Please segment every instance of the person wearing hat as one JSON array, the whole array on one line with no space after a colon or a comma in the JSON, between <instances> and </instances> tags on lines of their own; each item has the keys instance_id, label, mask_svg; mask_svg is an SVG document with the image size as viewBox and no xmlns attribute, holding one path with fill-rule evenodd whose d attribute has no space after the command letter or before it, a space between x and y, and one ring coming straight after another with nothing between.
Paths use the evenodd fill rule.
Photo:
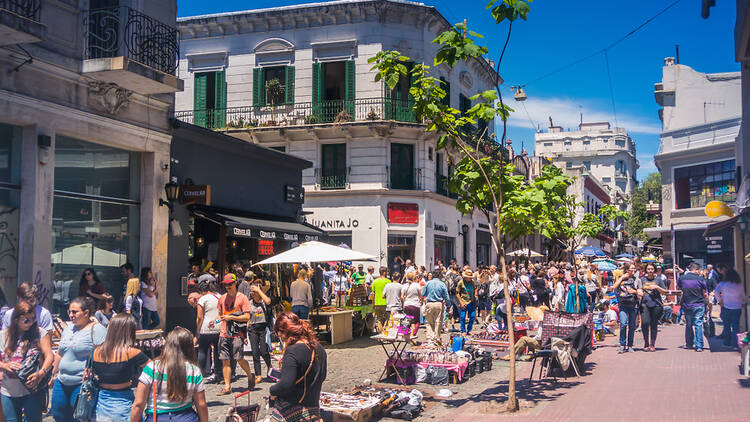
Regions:
<instances>
[{"instance_id":1,"label":"person wearing hat","mask_svg":"<svg viewBox=\"0 0 750 422\"><path fill-rule=\"evenodd\" d=\"M255 273L249 270L244 273L243 281L239 283L238 287L238 291L244 295L249 298L251 297L251 286L256 277Z\"/></svg>"},{"instance_id":2,"label":"person wearing hat","mask_svg":"<svg viewBox=\"0 0 750 422\"><path fill-rule=\"evenodd\" d=\"M220 322L219 357L222 363L222 370L225 387L217 395L231 394L231 361L233 357L248 376L248 389L252 389L255 383L255 379L251 369L243 354L244 348L245 328L250 318L251 306L248 297L237 291L237 279L234 274L228 273L221 282L226 292L219 299L218 305Z\"/></svg>"},{"instance_id":3,"label":"person wearing hat","mask_svg":"<svg viewBox=\"0 0 750 422\"><path fill-rule=\"evenodd\" d=\"M460 327L462 333L470 333L472 329L476 316L476 289L474 273L469 269L465 269L462 274L462 279L456 287L460 310ZM465 321L468 316L468 322Z\"/></svg>"}]
</instances>

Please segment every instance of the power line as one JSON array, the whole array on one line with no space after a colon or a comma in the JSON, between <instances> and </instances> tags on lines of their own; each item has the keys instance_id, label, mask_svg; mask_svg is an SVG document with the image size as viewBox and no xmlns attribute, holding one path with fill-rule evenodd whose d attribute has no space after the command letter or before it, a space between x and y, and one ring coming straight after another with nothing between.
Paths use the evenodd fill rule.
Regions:
<instances>
[{"instance_id":1,"label":"power line","mask_svg":"<svg viewBox=\"0 0 750 422\"><path fill-rule=\"evenodd\" d=\"M605 53L623 41L628 38L647 25L655 19L682 1L683 0L676 0L670 4L659 12L652 16L620 38L613 42L607 46L581 58L560 67L537 78L520 86L524 87L533 84L578 64L600 54Z\"/></svg>"},{"instance_id":2,"label":"power line","mask_svg":"<svg viewBox=\"0 0 750 422\"><path fill-rule=\"evenodd\" d=\"M607 51L605 49L604 54L608 80L609 84L609 88L612 105L615 123L615 127L618 126L614 94L612 80L610 70L610 68Z\"/></svg>"}]
</instances>

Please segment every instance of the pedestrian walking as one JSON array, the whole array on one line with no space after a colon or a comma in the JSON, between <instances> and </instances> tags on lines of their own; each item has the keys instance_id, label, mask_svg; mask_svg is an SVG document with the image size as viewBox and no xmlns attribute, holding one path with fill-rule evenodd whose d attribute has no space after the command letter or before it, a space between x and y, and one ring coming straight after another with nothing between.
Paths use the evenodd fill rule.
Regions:
<instances>
[{"instance_id":1,"label":"pedestrian walking","mask_svg":"<svg viewBox=\"0 0 750 422\"><path fill-rule=\"evenodd\" d=\"M474 273L469 269L465 269L462 275L462 279L458 284L456 288L460 309L460 323L461 333L471 333L476 316L476 287Z\"/></svg>"},{"instance_id":2,"label":"pedestrian walking","mask_svg":"<svg viewBox=\"0 0 750 422\"><path fill-rule=\"evenodd\" d=\"M658 325L664 309L662 299L662 294L668 294L667 287L663 280L656 276L656 266L650 263L645 266L645 275L641 280L642 292L639 294L642 296L641 307L641 328L644 340L644 346L643 351L655 352L655 344L658 332Z\"/></svg>"},{"instance_id":3,"label":"pedestrian walking","mask_svg":"<svg viewBox=\"0 0 750 422\"><path fill-rule=\"evenodd\" d=\"M743 306L748 302L746 297L740 276L734 268L726 268L721 275L721 280L714 291L714 295L721 308L721 317L723 324L723 329L722 336L724 345L738 351L737 336L739 329L739 323Z\"/></svg>"},{"instance_id":4,"label":"pedestrian walking","mask_svg":"<svg viewBox=\"0 0 750 422\"><path fill-rule=\"evenodd\" d=\"M387 322L389 317L389 313L387 309L387 302L383 295L383 292L387 284L388 284L392 281L387 278L388 270L386 266L381 266L379 270L379 277L372 282L372 290L371 297L372 295L373 308L377 323L379 332L383 332L385 325Z\"/></svg>"},{"instance_id":5,"label":"pedestrian walking","mask_svg":"<svg viewBox=\"0 0 750 422\"><path fill-rule=\"evenodd\" d=\"M307 275L307 271L303 269L299 269L297 276L297 279L291 283L290 290L292 312L302 319L308 319L309 311L313 305L312 290L310 284L306 281Z\"/></svg>"},{"instance_id":6,"label":"pedestrian walking","mask_svg":"<svg viewBox=\"0 0 750 422\"><path fill-rule=\"evenodd\" d=\"M104 294L105 299L103 303L100 307L95 314L95 318L106 328L111 320L116 314L113 309L114 305L114 298L110 294L106 293Z\"/></svg>"},{"instance_id":7,"label":"pedestrian walking","mask_svg":"<svg viewBox=\"0 0 750 422\"><path fill-rule=\"evenodd\" d=\"M425 301L425 317L427 324L427 332L426 337L428 342L442 344L441 337L442 332L443 312L446 304L450 303L450 298L447 287L440 278L441 270L436 268L431 274L431 278L422 289L421 294Z\"/></svg>"},{"instance_id":8,"label":"pedestrian walking","mask_svg":"<svg viewBox=\"0 0 750 422\"><path fill-rule=\"evenodd\" d=\"M708 301L708 288L705 280L700 274L701 266L695 262L691 262L688 266L686 271L679 279L677 285L678 289L682 291L682 307L685 317L685 348L689 349L693 349L697 352L703 352L703 321Z\"/></svg>"},{"instance_id":9,"label":"pedestrian walking","mask_svg":"<svg viewBox=\"0 0 750 422\"><path fill-rule=\"evenodd\" d=\"M417 274L412 272L405 275L406 276L407 283L402 286L401 293L401 301L404 313L412 318L411 329L412 343L416 344L414 339L416 338L420 324L420 320L421 314L420 310L421 302L421 288L417 279Z\"/></svg>"},{"instance_id":10,"label":"pedestrian walking","mask_svg":"<svg viewBox=\"0 0 750 422\"><path fill-rule=\"evenodd\" d=\"M220 330L220 324L218 306L219 295L211 290L210 284L207 281L203 280L197 283L197 288L199 297L196 303L197 316L196 319L196 332L195 341L198 348L197 361L206 382L223 381L223 376L221 370L221 364L219 358L219 349L218 345ZM211 371L213 363L213 373Z\"/></svg>"},{"instance_id":11,"label":"pedestrian walking","mask_svg":"<svg viewBox=\"0 0 750 422\"><path fill-rule=\"evenodd\" d=\"M255 380L256 385L261 382L263 378L261 370L261 359L265 362L268 370L272 368L271 363L269 346L266 342L266 331L269 327L268 324L271 300L264 292L262 286L262 279L256 278L251 286L250 295L250 319L248 322L248 337L252 352Z\"/></svg>"},{"instance_id":12,"label":"pedestrian walking","mask_svg":"<svg viewBox=\"0 0 750 422\"><path fill-rule=\"evenodd\" d=\"M246 336L246 327L250 317L250 303L248 298L237 290L237 280L235 274L229 273L221 280L226 292L219 298L218 305L220 323L219 356L222 363L222 371L225 386L217 395L231 394L232 364L232 358L236 361L248 377L248 389L252 389L256 382L248 363L244 358L244 340Z\"/></svg>"},{"instance_id":13,"label":"pedestrian walking","mask_svg":"<svg viewBox=\"0 0 750 422\"><path fill-rule=\"evenodd\" d=\"M636 325L637 309L639 300L638 293L640 286L640 281L635 278L633 267L626 263L623 270L624 272L617 280L613 286L613 290L616 292L618 303L620 326L620 348L617 353L624 353L632 350Z\"/></svg>"},{"instance_id":14,"label":"pedestrian walking","mask_svg":"<svg viewBox=\"0 0 750 422\"><path fill-rule=\"evenodd\" d=\"M125 312L133 316L137 325L137 329L142 329L142 319L143 301L140 296L140 288L141 284L139 278L132 278L128 280L126 288L125 307L124 306Z\"/></svg>"},{"instance_id":15,"label":"pedestrian walking","mask_svg":"<svg viewBox=\"0 0 750 422\"><path fill-rule=\"evenodd\" d=\"M142 304L143 305L141 322L143 329L150 330L159 326L160 320L158 313L157 301L159 294L157 283L157 281L150 267L144 267L141 271L140 283Z\"/></svg>"}]
</instances>

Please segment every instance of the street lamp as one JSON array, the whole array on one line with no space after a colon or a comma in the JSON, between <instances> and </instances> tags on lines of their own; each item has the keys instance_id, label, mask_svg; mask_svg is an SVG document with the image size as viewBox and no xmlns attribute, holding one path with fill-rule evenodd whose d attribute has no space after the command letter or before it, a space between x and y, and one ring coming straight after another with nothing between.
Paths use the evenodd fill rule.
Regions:
<instances>
[{"instance_id":1,"label":"street lamp","mask_svg":"<svg viewBox=\"0 0 750 422\"><path fill-rule=\"evenodd\" d=\"M167 200L159 199L159 205L161 206L166 205L169 209L171 213L173 210L173 206L174 202L178 199L179 195L180 188L178 184L173 181L169 181L164 187Z\"/></svg>"}]
</instances>

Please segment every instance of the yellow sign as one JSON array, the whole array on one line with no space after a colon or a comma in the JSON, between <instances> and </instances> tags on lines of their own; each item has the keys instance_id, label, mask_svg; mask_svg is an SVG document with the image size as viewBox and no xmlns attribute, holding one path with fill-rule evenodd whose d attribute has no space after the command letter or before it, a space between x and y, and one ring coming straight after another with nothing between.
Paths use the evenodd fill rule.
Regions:
<instances>
[{"instance_id":1,"label":"yellow sign","mask_svg":"<svg viewBox=\"0 0 750 422\"><path fill-rule=\"evenodd\" d=\"M734 213L728 205L721 201L711 201L706 204L704 211L706 215L711 218L716 218L723 215L730 217L734 217Z\"/></svg>"}]
</instances>

